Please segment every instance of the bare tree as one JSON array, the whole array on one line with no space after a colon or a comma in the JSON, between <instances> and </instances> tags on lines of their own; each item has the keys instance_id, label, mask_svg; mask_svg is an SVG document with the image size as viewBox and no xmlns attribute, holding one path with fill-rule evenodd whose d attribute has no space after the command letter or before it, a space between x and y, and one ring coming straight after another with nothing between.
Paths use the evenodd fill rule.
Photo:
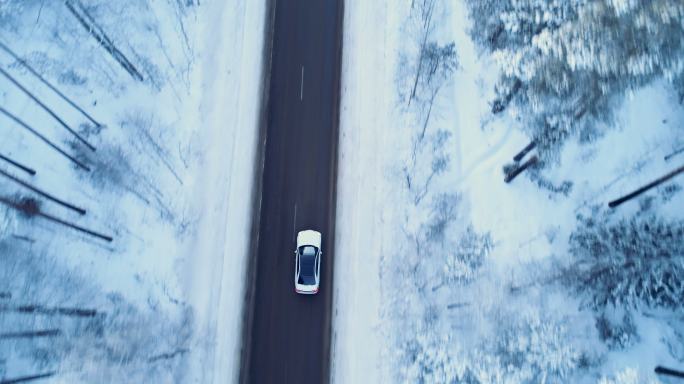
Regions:
<instances>
[{"instance_id":1,"label":"bare tree","mask_svg":"<svg viewBox=\"0 0 684 384\"><path fill-rule=\"evenodd\" d=\"M114 239L111 237L64 220L41 211L40 204L36 200L28 198L24 198L18 201L5 197L0 197L0 203L4 204L18 211L23 213L29 217L40 217L61 225L71 228L75 230L100 239L111 243Z\"/></svg>"},{"instance_id":2,"label":"bare tree","mask_svg":"<svg viewBox=\"0 0 684 384\"><path fill-rule=\"evenodd\" d=\"M48 330L28 331L10 332L0 333L0 339L29 339L47 337L54 337L62 335L62 331L58 329L50 329Z\"/></svg>"},{"instance_id":3,"label":"bare tree","mask_svg":"<svg viewBox=\"0 0 684 384\"><path fill-rule=\"evenodd\" d=\"M612 201L608 203L608 207L614 208L623 203L639 195L660 184L676 176L684 171L684 166L682 166L642 187L622 197Z\"/></svg>"},{"instance_id":4,"label":"bare tree","mask_svg":"<svg viewBox=\"0 0 684 384\"><path fill-rule=\"evenodd\" d=\"M78 213L81 215L85 215L87 211L72 204L67 202L39 189L0 169L0 175L4 176L17 184L49 200Z\"/></svg>"},{"instance_id":5,"label":"bare tree","mask_svg":"<svg viewBox=\"0 0 684 384\"><path fill-rule=\"evenodd\" d=\"M148 359L148 362L154 362L160 360L166 360L171 359L189 352L189 349L185 348L181 348L179 349L172 351L174 352L164 353L153 356Z\"/></svg>"},{"instance_id":6,"label":"bare tree","mask_svg":"<svg viewBox=\"0 0 684 384\"><path fill-rule=\"evenodd\" d=\"M84 138L76 132L61 118L50 108L34 95L29 91L20 83L10 75L10 74L0 67L0 73L13 83L13 84L29 97L52 117L64 128L70 133L79 141L91 150L95 152L95 147L92 145Z\"/></svg>"},{"instance_id":7,"label":"bare tree","mask_svg":"<svg viewBox=\"0 0 684 384\"><path fill-rule=\"evenodd\" d=\"M125 70L136 80L143 81L144 79L140 72L114 44L104 31L96 22L88 12L81 2L77 0L65 0L64 3L69 10L84 28Z\"/></svg>"},{"instance_id":8,"label":"bare tree","mask_svg":"<svg viewBox=\"0 0 684 384\"><path fill-rule=\"evenodd\" d=\"M0 112L12 120L23 128L27 130L37 137L42 141L80 168L86 171L90 172L91 169L86 165L74 157L70 155L64 150L33 128L13 114L4 108L0 106Z\"/></svg>"},{"instance_id":9,"label":"bare tree","mask_svg":"<svg viewBox=\"0 0 684 384\"><path fill-rule=\"evenodd\" d=\"M24 165L8 157L1 154L0 155L0 159L27 173L32 176L36 174L35 170Z\"/></svg>"},{"instance_id":10,"label":"bare tree","mask_svg":"<svg viewBox=\"0 0 684 384\"><path fill-rule=\"evenodd\" d=\"M54 316L58 315L62 316L79 317L86 317L88 318L97 316L97 311L93 309L57 307L48 307L40 305L18 305L14 306L6 305L0 305L0 312L10 312L26 314L36 314Z\"/></svg>"},{"instance_id":11,"label":"bare tree","mask_svg":"<svg viewBox=\"0 0 684 384\"><path fill-rule=\"evenodd\" d=\"M684 152L684 147L683 147L675 150L671 153L665 156L663 160L668 161L673 157L683 152Z\"/></svg>"},{"instance_id":12,"label":"bare tree","mask_svg":"<svg viewBox=\"0 0 684 384\"><path fill-rule=\"evenodd\" d=\"M44 373L25 376L20 377L5 379L0 379L0 384L10 384L23 383L51 377L57 373L54 371L51 372Z\"/></svg>"},{"instance_id":13,"label":"bare tree","mask_svg":"<svg viewBox=\"0 0 684 384\"><path fill-rule=\"evenodd\" d=\"M45 79L24 60L22 59L16 54L7 46L0 41L0 48L6 52L25 68L33 75L37 78L44 84L58 95L62 99L70 105L84 116L94 124L99 127L104 126L98 122L90 115L69 98L66 96L53 85Z\"/></svg>"},{"instance_id":14,"label":"bare tree","mask_svg":"<svg viewBox=\"0 0 684 384\"><path fill-rule=\"evenodd\" d=\"M424 62L428 40L433 28L432 24L434 8L435 8L435 0L421 0L419 7L421 27L421 38L419 50L418 64L415 75L412 90L408 102L409 106L415 95Z\"/></svg>"}]
</instances>

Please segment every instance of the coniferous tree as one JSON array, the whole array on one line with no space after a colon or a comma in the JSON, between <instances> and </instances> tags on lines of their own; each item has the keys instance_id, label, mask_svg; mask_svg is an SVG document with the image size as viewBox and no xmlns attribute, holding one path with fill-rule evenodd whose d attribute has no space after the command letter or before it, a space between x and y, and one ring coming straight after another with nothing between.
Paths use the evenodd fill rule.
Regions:
<instances>
[{"instance_id":1,"label":"coniferous tree","mask_svg":"<svg viewBox=\"0 0 684 384\"><path fill-rule=\"evenodd\" d=\"M589 218L581 220L578 229L570 236L570 251L574 258L574 263L566 269L564 276L565 282L584 298L586 304L599 310L607 305L638 307L642 306L653 307L679 308L682 304L681 299L684 295L684 221L667 221L650 215L649 217L637 217L612 224L605 220Z\"/></svg>"},{"instance_id":2,"label":"coniferous tree","mask_svg":"<svg viewBox=\"0 0 684 384\"><path fill-rule=\"evenodd\" d=\"M587 141L599 136L598 123L611 121L611 111L626 90L638 88L658 78L663 78L677 86L684 72L684 5L680 0L657 0L645 2L617 1L552 1L530 0L483 1L469 0L470 9L476 26L471 32L475 41L490 51L499 64L502 72L496 89L498 96L492 103L492 112L499 113L511 106L516 107L528 135L537 141L542 160L554 158L558 148L569 138L574 137Z\"/></svg>"}]
</instances>

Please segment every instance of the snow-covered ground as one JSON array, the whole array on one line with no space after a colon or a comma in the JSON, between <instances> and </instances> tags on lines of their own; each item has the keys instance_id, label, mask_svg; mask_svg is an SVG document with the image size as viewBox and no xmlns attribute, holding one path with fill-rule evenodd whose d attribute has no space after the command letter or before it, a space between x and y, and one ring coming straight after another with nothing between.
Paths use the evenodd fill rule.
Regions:
<instances>
[{"instance_id":1,"label":"snow-covered ground","mask_svg":"<svg viewBox=\"0 0 684 384\"><path fill-rule=\"evenodd\" d=\"M211 21L204 25L205 49L204 67L199 75L202 79L195 82L202 97L202 125L207 128L205 136L209 145L206 152L207 166L197 186L198 203L203 214L199 222L199 232L206 233L187 246L187 255L197 255L197 260L189 259L188 270L192 271L192 278L188 287L197 313L202 316L199 340L206 344L206 355L195 361L192 380L201 383L211 382L218 383L238 381L245 281L251 224L254 172L258 132L259 111L262 88L262 54L266 16L265 1L244 0L237 3L217 2L204 9L206 19Z\"/></svg>"},{"instance_id":2,"label":"snow-covered ground","mask_svg":"<svg viewBox=\"0 0 684 384\"><path fill-rule=\"evenodd\" d=\"M394 30L398 21L390 18L397 15L392 11L393 1L345 1L344 29L344 47L342 69L342 91L340 123L337 196L335 284L331 374L333 383L382 382L380 372L380 347L384 344L380 333L381 321L381 294L379 280L379 260L391 239L391 228L386 221L393 208L386 204L392 192L385 181L386 167L390 154L382 148L391 148L393 127L390 114L396 99L394 90L387 85L393 82L395 68L387 58L395 54L398 34Z\"/></svg>"},{"instance_id":3,"label":"snow-covered ground","mask_svg":"<svg viewBox=\"0 0 684 384\"><path fill-rule=\"evenodd\" d=\"M439 91L427 125L425 97L408 104L420 37L420 12L410 7L425 1L372 2L346 1L345 18L338 193L333 340L333 381L337 383L372 382L587 382L646 382L659 379L652 373L656 364L682 368L684 346L679 311L628 311L620 307L600 313L581 305L581 297L558 282L559 267L570 263L570 235L582 226L577 216L615 220L655 216L678 221L684 217L684 194L678 193L683 175L611 211L607 203L682 165L684 153L663 159L683 145L684 110L671 86L660 80L631 92L622 103L615 106L615 118L604 136L587 143L569 142L560 153L559 162L541 172L555 186L569 180L573 185L567 193L549 191L524 174L506 185L502 169L529 142L514 112L493 116L490 104L499 70L491 56L476 47L468 33L472 25L465 2L437 2L430 38L441 45L454 41L460 66ZM614 327L608 337L600 326L604 320ZM435 159L445 159L447 166L441 169Z\"/></svg>"},{"instance_id":4,"label":"snow-covered ground","mask_svg":"<svg viewBox=\"0 0 684 384\"><path fill-rule=\"evenodd\" d=\"M100 1L67 2L89 23L96 23L141 76L129 74L88 32L63 2L0 1L0 41L102 125L98 126L59 97L4 50L0 54L0 66L97 150L93 152L6 77L0 78L0 106L49 140L52 146L4 114L1 118L0 154L37 170L33 177L3 161L0 169L88 212L83 216L35 193L5 177L0 184L0 194L6 203L0 207L0 329L5 336L0 344L0 379L10 379L50 372L53 382L228 382L237 380L245 263L251 218L252 188L262 77L261 68L265 12L265 1L106 2ZM78 232L48 219L48 215L114 238L111 242ZM49 336L6 336L18 333L48 330ZM90 172L76 166L77 161L91 168ZM20 308L32 305L32 314Z\"/></svg>"}]
</instances>

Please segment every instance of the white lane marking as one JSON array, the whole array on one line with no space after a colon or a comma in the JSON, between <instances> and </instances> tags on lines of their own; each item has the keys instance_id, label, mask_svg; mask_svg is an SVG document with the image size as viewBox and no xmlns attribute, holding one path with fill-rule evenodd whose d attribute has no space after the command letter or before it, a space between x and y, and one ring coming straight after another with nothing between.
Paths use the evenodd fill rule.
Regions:
<instances>
[{"instance_id":1,"label":"white lane marking","mask_svg":"<svg viewBox=\"0 0 684 384\"><path fill-rule=\"evenodd\" d=\"M293 242L295 239L296 227L297 209L297 204L295 203L294 207L294 211L293 228Z\"/></svg>"},{"instance_id":2,"label":"white lane marking","mask_svg":"<svg viewBox=\"0 0 684 384\"><path fill-rule=\"evenodd\" d=\"M300 91L300 100L303 100L303 91L304 73L304 66L302 66L301 76Z\"/></svg>"}]
</instances>

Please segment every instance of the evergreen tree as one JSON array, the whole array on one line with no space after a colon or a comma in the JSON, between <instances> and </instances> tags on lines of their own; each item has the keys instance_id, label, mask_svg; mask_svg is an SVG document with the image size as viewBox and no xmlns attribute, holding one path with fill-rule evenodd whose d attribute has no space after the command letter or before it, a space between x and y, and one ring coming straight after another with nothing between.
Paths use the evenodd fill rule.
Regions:
<instances>
[{"instance_id":1,"label":"evergreen tree","mask_svg":"<svg viewBox=\"0 0 684 384\"><path fill-rule=\"evenodd\" d=\"M585 1L559 1L523 0L487 1L468 0L476 27L471 33L474 39L492 53L502 70L492 110L496 114L511 106L515 107L529 136L537 140L542 160L552 159L565 140L571 137L590 140L601 134L597 128L599 122L610 122L612 107L619 101L626 90L638 88L658 78L663 78L675 84L684 73L684 3L678 0L657 0L640 2L611 0Z\"/></svg>"},{"instance_id":2,"label":"evergreen tree","mask_svg":"<svg viewBox=\"0 0 684 384\"><path fill-rule=\"evenodd\" d=\"M454 245L454 249L447 254L441 274L442 284L449 285L470 283L476 276L476 274L482 266L485 258L493 248L493 243L491 237L488 233L483 235L478 234L470 225L461 236L460 240Z\"/></svg>"},{"instance_id":3,"label":"evergreen tree","mask_svg":"<svg viewBox=\"0 0 684 384\"><path fill-rule=\"evenodd\" d=\"M586 353L576 346L572 336L566 327L567 319L554 318L552 314L544 314L537 312L502 314L494 340L486 340L470 353L470 368L478 383L557 383L572 382L569 378L587 357Z\"/></svg>"},{"instance_id":4,"label":"evergreen tree","mask_svg":"<svg viewBox=\"0 0 684 384\"><path fill-rule=\"evenodd\" d=\"M653 216L639 217L610 224L606 220L582 219L579 226L570 238L570 251L574 258L574 263L566 269L564 276L565 282L586 299L584 303L599 310L607 305L637 307L644 305L650 307L681 308L684 292L684 221L667 221Z\"/></svg>"}]
</instances>

